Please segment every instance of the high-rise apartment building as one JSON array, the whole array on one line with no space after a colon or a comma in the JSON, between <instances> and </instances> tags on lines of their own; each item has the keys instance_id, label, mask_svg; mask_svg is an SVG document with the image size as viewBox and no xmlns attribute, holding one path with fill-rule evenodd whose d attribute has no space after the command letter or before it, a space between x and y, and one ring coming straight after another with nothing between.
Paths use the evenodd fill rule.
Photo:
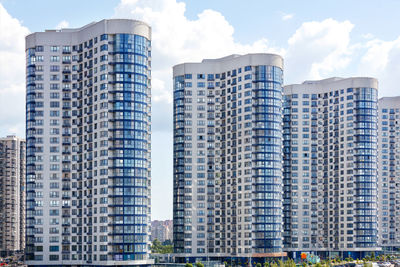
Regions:
<instances>
[{"instance_id":1,"label":"high-rise apartment building","mask_svg":"<svg viewBox=\"0 0 400 267\"><path fill-rule=\"evenodd\" d=\"M290 255L299 257L300 252L315 252L324 257L337 255L343 257L361 258L373 251L378 250L377 150L377 80L372 78L332 78L318 81L307 81L301 84L284 86L284 205L284 248Z\"/></svg>"},{"instance_id":2,"label":"high-rise apartment building","mask_svg":"<svg viewBox=\"0 0 400 267\"><path fill-rule=\"evenodd\" d=\"M16 252L20 252L24 250L25 246L25 140L14 136L8 136L4 138L0 138L0 250L1 256L7 256L12 255Z\"/></svg>"},{"instance_id":3,"label":"high-rise apartment building","mask_svg":"<svg viewBox=\"0 0 400 267\"><path fill-rule=\"evenodd\" d=\"M168 220L162 221L156 220L151 222L151 241L153 241L156 239L160 241L161 242L167 241L168 240L172 242L173 238L172 237L173 229L173 225L172 220Z\"/></svg>"},{"instance_id":4,"label":"high-rise apartment building","mask_svg":"<svg viewBox=\"0 0 400 267\"><path fill-rule=\"evenodd\" d=\"M134 265L149 264L150 200L150 166L151 60L151 28L143 22L123 19L112 19L90 24L78 29L49 30L31 34L26 37L26 69L27 75L26 104L27 158L27 240L26 258L29 265L51 266L72 265Z\"/></svg>"},{"instance_id":5,"label":"high-rise apartment building","mask_svg":"<svg viewBox=\"0 0 400 267\"><path fill-rule=\"evenodd\" d=\"M395 97L384 97L378 100L379 111L378 128L378 173L379 177L378 188L379 192L378 196L379 202L379 244L385 250L393 251L400 247L400 96Z\"/></svg>"},{"instance_id":6,"label":"high-rise apartment building","mask_svg":"<svg viewBox=\"0 0 400 267\"><path fill-rule=\"evenodd\" d=\"M260 258L279 256L283 255L282 250L282 102L283 60L279 55L265 54L248 54L243 56L233 55L218 59L207 59L199 63L184 63L173 67L174 93L174 208L173 214L174 226L174 248L178 260L198 258Z\"/></svg>"}]
</instances>

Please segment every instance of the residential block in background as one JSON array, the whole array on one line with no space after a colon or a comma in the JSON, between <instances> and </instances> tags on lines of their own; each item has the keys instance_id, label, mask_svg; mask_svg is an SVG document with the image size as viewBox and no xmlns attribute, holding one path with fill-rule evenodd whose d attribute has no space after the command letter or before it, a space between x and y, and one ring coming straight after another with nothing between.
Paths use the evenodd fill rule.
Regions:
<instances>
[{"instance_id":1,"label":"residential block in background","mask_svg":"<svg viewBox=\"0 0 400 267\"><path fill-rule=\"evenodd\" d=\"M151 241L153 241L156 239L160 241L160 242L164 242L168 240L172 242L173 238L173 225L172 220L163 220L165 221L160 220L156 220L151 222Z\"/></svg>"},{"instance_id":2,"label":"residential block in background","mask_svg":"<svg viewBox=\"0 0 400 267\"><path fill-rule=\"evenodd\" d=\"M13 255L17 252L22 252L25 247L25 139L22 139L15 136L8 136L6 137L0 138L0 252L2 257Z\"/></svg>"}]
</instances>

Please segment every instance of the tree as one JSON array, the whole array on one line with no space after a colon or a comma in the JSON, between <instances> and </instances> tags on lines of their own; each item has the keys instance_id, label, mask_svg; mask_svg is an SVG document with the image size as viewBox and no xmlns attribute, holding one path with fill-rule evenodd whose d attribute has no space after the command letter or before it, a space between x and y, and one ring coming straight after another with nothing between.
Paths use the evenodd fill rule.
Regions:
<instances>
[{"instance_id":1,"label":"tree","mask_svg":"<svg viewBox=\"0 0 400 267\"><path fill-rule=\"evenodd\" d=\"M165 245L165 246L161 244L161 242L157 239L155 239L152 244L151 248L151 252L153 253L166 254L173 253L173 246L171 245Z\"/></svg>"},{"instance_id":2,"label":"tree","mask_svg":"<svg viewBox=\"0 0 400 267\"><path fill-rule=\"evenodd\" d=\"M375 259L375 253L373 252L372 251L370 257L373 262Z\"/></svg>"},{"instance_id":3,"label":"tree","mask_svg":"<svg viewBox=\"0 0 400 267\"><path fill-rule=\"evenodd\" d=\"M194 266L190 263L186 263L185 266L186 267L192 267Z\"/></svg>"},{"instance_id":4,"label":"tree","mask_svg":"<svg viewBox=\"0 0 400 267\"><path fill-rule=\"evenodd\" d=\"M200 262L196 262L196 267L204 267L204 264Z\"/></svg>"},{"instance_id":5,"label":"tree","mask_svg":"<svg viewBox=\"0 0 400 267\"><path fill-rule=\"evenodd\" d=\"M262 267L261 263L257 263L256 266L257 267Z\"/></svg>"},{"instance_id":6,"label":"tree","mask_svg":"<svg viewBox=\"0 0 400 267\"><path fill-rule=\"evenodd\" d=\"M151 248L152 253L159 253L160 249L161 251L162 246L161 242L157 239L153 240Z\"/></svg>"}]
</instances>

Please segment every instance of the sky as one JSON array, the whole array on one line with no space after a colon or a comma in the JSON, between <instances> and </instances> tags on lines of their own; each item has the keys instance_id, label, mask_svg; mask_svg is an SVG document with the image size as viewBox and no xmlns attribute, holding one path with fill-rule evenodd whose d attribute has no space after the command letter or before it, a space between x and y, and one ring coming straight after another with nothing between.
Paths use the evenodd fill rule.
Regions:
<instances>
[{"instance_id":1,"label":"sky","mask_svg":"<svg viewBox=\"0 0 400 267\"><path fill-rule=\"evenodd\" d=\"M285 63L284 70L285 84L301 83L305 80L326 78L334 76L344 77L359 76L376 77L379 81L379 97L400 95L400 90L397 85L400 74L400 22L399 17L400 1L396 0L377 1L373 0L293 0L289 1L251 0L244 1L232 0L84 0L55 1L51 0L0 0L0 136L11 134L25 136L25 66L24 39L27 34L47 29L74 28L107 18L131 18L145 21L152 25L152 219L172 219L173 144L172 135L172 66L180 63L200 61L204 58L215 58L233 54L241 54L259 52L282 54Z\"/></svg>"}]
</instances>

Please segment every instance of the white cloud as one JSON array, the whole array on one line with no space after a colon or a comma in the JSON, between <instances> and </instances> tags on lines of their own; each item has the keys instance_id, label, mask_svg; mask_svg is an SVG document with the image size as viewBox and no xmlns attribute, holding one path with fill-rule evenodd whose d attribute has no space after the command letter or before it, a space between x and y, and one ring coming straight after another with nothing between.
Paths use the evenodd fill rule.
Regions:
<instances>
[{"instance_id":1,"label":"white cloud","mask_svg":"<svg viewBox=\"0 0 400 267\"><path fill-rule=\"evenodd\" d=\"M120 4L116 7L114 16L120 18L132 18L142 20L148 23L152 26L152 50L153 58L158 58L153 63L152 69L153 87L153 102L165 101L172 103L172 66L179 63L190 61L199 61L205 58L213 58L222 57L234 53L265 52L282 52L283 50L270 47L267 39L263 38L251 44L242 44L234 40L234 28L225 18L222 14L216 11L208 9L203 11L194 20L190 20L185 16L186 4L175 0L121 0Z\"/></svg>"},{"instance_id":2,"label":"white cloud","mask_svg":"<svg viewBox=\"0 0 400 267\"><path fill-rule=\"evenodd\" d=\"M63 21L59 22L55 28L58 29L68 28L69 26L69 22L65 20L61 20Z\"/></svg>"},{"instance_id":3,"label":"white cloud","mask_svg":"<svg viewBox=\"0 0 400 267\"><path fill-rule=\"evenodd\" d=\"M399 83L398 79L400 71L400 35L398 38L392 41L386 41L375 39L367 42L366 46L367 50L361 59L358 70L360 75L367 75L377 77L379 81L379 96L392 96L399 95L400 90L398 85Z\"/></svg>"},{"instance_id":4,"label":"white cloud","mask_svg":"<svg viewBox=\"0 0 400 267\"><path fill-rule=\"evenodd\" d=\"M25 134L24 128L25 112L25 36L30 32L27 28L21 25L21 22L11 16L0 2L0 30L1 34L0 41L0 116L1 134L4 135L8 133L15 133L21 136Z\"/></svg>"},{"instance_id":5,"label":"white cloud","mask_svg":"<svg viewBox=\"0 0 400 267\"><path fill-rule=\"evenodd\" d=\"M291 77L291 82L300 82L306 79L318 79L326 77L338 70L344 69L350 64L353 47L350 44L350 33L354 25L348 21L341 22L331 19L320 21L304 22L289 39L287 52L285 60L286 64L285 72Z\"/></svg>"},{"instance_id":6,"label":"white cloud","mask_svg":"<svg viewBox=\"0 0 400 267\"><path fill-rule=\"evenodd\" d=\"M284 22L285 21L292 19L294 16L294 14L287 14L283 13L281 18Z\"/></svg>"},{"instance_id":7,"label":"white cloud","mask_svg":"<svg viewBox=\"0 0 400 267\"><path fill-rule=\"evenodd\" d=\"M375 36L371 33L366 33L368 34L364 34L361 36L365 39L371 39Z\"/></svg>"}]
</instances>

